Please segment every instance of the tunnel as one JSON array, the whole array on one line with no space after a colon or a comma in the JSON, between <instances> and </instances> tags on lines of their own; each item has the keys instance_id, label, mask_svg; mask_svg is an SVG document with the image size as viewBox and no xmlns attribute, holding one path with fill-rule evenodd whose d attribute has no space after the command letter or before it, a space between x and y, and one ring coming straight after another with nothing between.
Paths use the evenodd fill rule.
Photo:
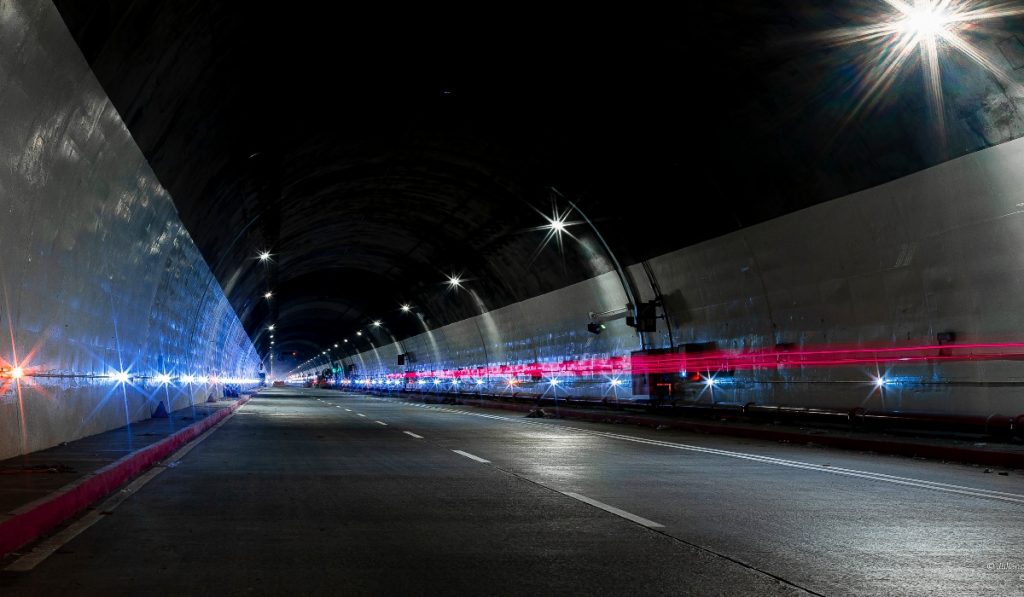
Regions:
<instances>
[{"instance_id":1,"label":"tunnel","mask_svg":"<svg viewBox=\"0 0 1024 597\"><path fill-rule=\"evenodd\" d=\"M1010 0L791 0L660 7L384 6L299 2L268 5L217 0L0 0L0 593L7 595L321 594L1024 595L1024 102L1024 4Z\"/></svg>"}]
</instances>

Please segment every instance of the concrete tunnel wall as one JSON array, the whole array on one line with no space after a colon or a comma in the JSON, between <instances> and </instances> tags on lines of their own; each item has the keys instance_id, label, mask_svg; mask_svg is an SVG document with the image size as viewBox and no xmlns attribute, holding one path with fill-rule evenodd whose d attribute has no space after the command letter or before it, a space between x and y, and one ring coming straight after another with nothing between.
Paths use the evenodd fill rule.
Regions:
<instances>
[{"instance_id":1,"label":"concrete tunnel wall","mask_svg":"<svg viewBox=\"0 0 1024 597\"><path fill-rule=\"evenodd\" d=\"M162 188L71 37L56 9L48 2L0 1L0 231L0 364L9 371L0 375L0 460L148 418L162 401L169 410L181 409L220 391L218 384L174 382L165 386L152 378L158 374L253 378L260 361L244 330L181 221L168 193ZM108 375L123 370L134 376L130 383L119 384ZM9 369L21 364L27 377L13 380Z\"/></svg>"},{"instance_id":2,"label":"concrete tunnel wall","mask_svg":"<svg viewBox=\"0 0 1024 597\"><path fill-rule=\"evenodd\" d=\"M161 400L176 410L218 389L204 384L160 386L150 377L158 372L250 377L259 360L233 311L178 218L171 199L154 176L51 4L16 1L0 5L0 178L0 201L6 208L0 222L0 320L12 342L1 354L5 366L26 365L31 375L22 381L0 378L0 457L35 450L147 417ZM958 343L1019 341L1021 327L1024 146L1021 139L980 151L905 178L652 259L649 264L665 295L674 343L711 341L728 350L757 350L781 344L806 347L931 345L939 332L955 331ZM415 371L627 355L640 346L634 332L618 320L598 337L586 332L587 313L620 307L626 299L615 275L611 273L490 312L473 297L471 286L457 292L480 305L481 315L395 343L380 329L373 348L354 358L362 374L400 373L395 356L411 352ZM728 382L686 400L851 408L855 406L986 415L1023 413L1021 362L1009 359L883 365L887 374L903 382L879 389L872 386L873 366L765 368L738 372ZM601 375L541 391L592 397L637 398L625 387L609 388ZM124 386L105 377L115 370L130 370L137 378ZM647 299L653 296L641 266L630 268ZM663 321L650 345L669 345ZM487 379L488 389L499 389L504 380ZM689 224L680 223L681 243Z\"/></svg>"},{"instance_id":3,"label":"concrete tunnel wall","mask_svg":"<svg viewBox=\"0 0 1024 597\"><path fill-rule=\"evenodd\" d=\"M992 147L891 182L652 259L649 264L665 298L674 343L715 342L720 349L743 351L772 349L781 343L793 350L935 346L939 333L954 332L956 344L1024 342L1024 139ZM751 403L845 409L862 408L976 415L1024 413L1024 363L1020 363L1021 346L957 350L958 358L905 362L883 356L840 367L783 367L740 370L713 388L679 397L685 402ZM392 344L377 331L378 346L343 362L357 364L357 373L372 376L465 367L627 355L640 347L634 331L616 320L598 337L586 331L587 313L623 306L626 297L614 273L608 274ZM572 379L555 389L533 383L535 391L577 396L635 398L626 387L610 388L605 375ZM655 296L640 265L629 268L646 300ZM659 332L651 337L651 347L670 346L665 324L659 319ZM409 367L397 367L396 354L410 351L416 359ZM487 379L484 390L508 391L502 381ZM878 388L873 381L879 374L894 382ZM913 352L933 357L942 353L933 349Z\"/></svg>"}]
</instances>

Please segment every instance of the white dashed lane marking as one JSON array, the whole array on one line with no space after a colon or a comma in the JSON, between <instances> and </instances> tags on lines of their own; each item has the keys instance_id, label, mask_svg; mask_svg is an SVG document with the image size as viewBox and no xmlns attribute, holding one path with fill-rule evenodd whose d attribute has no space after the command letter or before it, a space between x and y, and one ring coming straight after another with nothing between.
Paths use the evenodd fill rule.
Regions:
<instances>
[{"instance_id":1,"label":"white dashed lane marking","mask_svg":"<svg viewBox=\"0 0 1024 597\"><path fill-rule=\"evenodd\" d=\"M452 451L465 457L481 463L490 463L490 461L479 457L464 451L458 450L452 450Z\"/></svg>"}]
</instances>

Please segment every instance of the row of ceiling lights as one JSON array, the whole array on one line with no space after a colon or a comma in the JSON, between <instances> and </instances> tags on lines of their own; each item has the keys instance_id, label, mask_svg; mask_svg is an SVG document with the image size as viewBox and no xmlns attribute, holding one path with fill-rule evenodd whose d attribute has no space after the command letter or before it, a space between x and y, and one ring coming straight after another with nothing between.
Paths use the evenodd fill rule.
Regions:
<instances>
[{"instance_id":1,"label":"row of ceiling lights","mask_svg":"<svg viewBox=\"0 0 1024 597\"><path fill-rule=\"evenodd\" d=\"M567 231L567 226L580 223L575 221L568 221L570 209L562 212L555 206L551 217L541 213L547 223L534 229L547 231L541 247L545 246L553 239L557 240L560 247L562 234L568 234L572 238L572 234ZM445 280L450 290L462 288L465 280L461 273L453 273ZM300 364L297 368L310 364L320 357L328 355L330 347L316 356ZM272 254L268 251L261 251L258 256L261 263L270 261ZM408 313L412 311L412 307L408 304L402 304L400 308L401 312ZM271 324L267 327L270 332L270 344L274 345L273 334L275 325ZM269 301L273 296L273 292L269 290L262 296ZM381 327L382 323L379 319L372 322L373 327ZM362 331L357 331L355 336L362 336ZM335 343L332 348L338 348L339 344ZM342 343L348 343L349 339L344 339Z\"/></svg>"},{"instance_id":2,"label":"row of ceiling lights","mask_svg":"<svg viewBox=\"0 0 1024 597\"><path fill-rule=\"evenodd\" d=\"M447 278L447 283L452 289L462 287L463 279L461 274L452 274ZM267 329L270 331L270 346L275 345L274 337L275 324L270 324ZM259 254L258 258L263 262L269 261L271 257L270 252L264 251ZM408 304L401 304L400 311L404 313L408 313L412 312L412 306ZM264 299L270 300L273 296L273 292L269 289L263 296ZM381 320L374 320L371 325L374 327L382 327L383 324ZM311 363L318 357L314 357L302 363L300 366L306 365ZM320 352L320 356L327 355L330 349ZM357 331L356 336L363 336L362 331ZM335 343L332 348L339 348L339 344ZM346 338L342 343L347 343L350 341Z\"/></svg>"},{"instance_id":3,"label":"row of ceiling lights","mask_svg":"<svg viewBox=\"0 0 1024 597\"><path fill-rule=\"evenodd\" d=\"M328 355L331 349L340 347L340 343L334 343L332 347L325 350L321 351L320 355L314 357L300 364L299 367L309 364L317 360L319 356L323 356ZM412 312L412 307L408 304L402 304L400 307L400 311L404 313L408 313ZM370 324L376 328L383 327L383 322L380 320L375 320ZM364 336L362 330L357 330L355 334L358 337ZM349 343L349 338L344 338L341 343ZM454 286L461 282L456 277ZM452 283L450 279L449 283Z\"/></svg>"}]
</instances>

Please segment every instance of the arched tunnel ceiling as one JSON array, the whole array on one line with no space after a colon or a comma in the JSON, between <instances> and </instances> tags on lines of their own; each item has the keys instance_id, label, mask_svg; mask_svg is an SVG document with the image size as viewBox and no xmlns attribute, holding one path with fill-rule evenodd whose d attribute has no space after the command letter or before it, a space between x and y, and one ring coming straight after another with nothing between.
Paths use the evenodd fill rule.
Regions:
<instances>
[{"instance_id":1,"label":"arched tunnel ceiling","mask_svg":"<svg viewBox=\"0 0 1024 597\"><path fill-rule=\"evenodd\" d=\"M549 14L372 14L316 3L267 6L220 1L56 0L57 6L95 73L160 179L172 194L184 221L261 352L267 349L266 325L278 324L276 348L303 358L381 317L398 338L466 317L546 292L607 270L607 260L582 247L597 247L586 225L569 228L582 241L543 247L542 215L572 199L596 224L621 262L632 263L898 177L1024 133L1020 108L995 78L952 54L944 56L947 126L946 143L934 143L920 64L914 63L868 109L856 110L872 66L862 45L824 43L820 34L878 19L888 6L878 0L760 2L749 0L640 15L574 15L572 19ZM1007 17L970 31L1013 53L1023 29L1020 17ZM452 295L443 283L450 273L461 273L480 301ZM397 316L402 303L414 304L424 319ZM269 264L253 258L264 248L274 255Z\"/></svg>"}]
</instances>

